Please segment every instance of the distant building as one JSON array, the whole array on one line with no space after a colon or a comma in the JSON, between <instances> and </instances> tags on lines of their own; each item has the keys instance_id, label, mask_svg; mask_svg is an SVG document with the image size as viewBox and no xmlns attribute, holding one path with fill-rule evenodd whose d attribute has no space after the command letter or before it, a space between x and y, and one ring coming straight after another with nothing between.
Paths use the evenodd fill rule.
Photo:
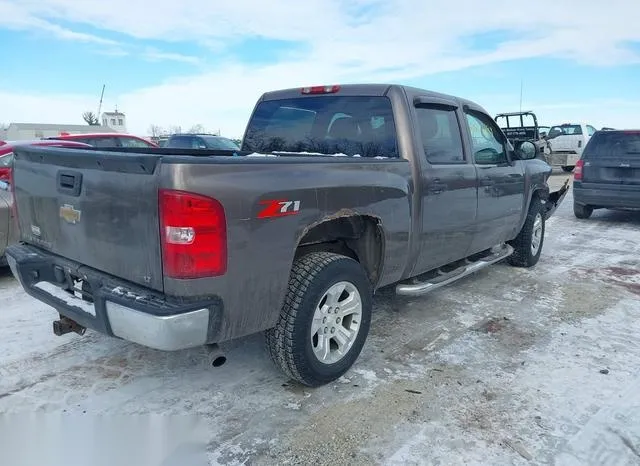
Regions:
<instances>
[{"instance_id":1,"label":"distant building","mask_svg":"<svg viewBox=\"0 0 640 466\"><path fill-rule=\"evenodd\" d=\"M113 131L122 133L126 133L126 117L124 113L120 112L117 109L113 112L104 112L102 115L102 126L108 127Z\"/></svg>"},{"instance_id":2,"label":"distant building","mask_svg":"<svg viewBox=\"0 0 640 466\"><path fill-rule=\"evenodd\" d=\"M114 132L111 128L103 126L99 126L68 124L25 123L11 123L0 135L0 139L7 140L25 140L38 139L58 136L62 133L78 134L93 133L105 133Z\"/></svg>"}]
</instances>

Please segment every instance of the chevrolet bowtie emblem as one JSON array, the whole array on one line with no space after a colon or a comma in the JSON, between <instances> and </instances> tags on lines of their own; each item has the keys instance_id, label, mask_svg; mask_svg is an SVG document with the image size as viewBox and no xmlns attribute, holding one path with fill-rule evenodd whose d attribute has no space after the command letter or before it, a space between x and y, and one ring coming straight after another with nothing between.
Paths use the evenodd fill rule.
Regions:
<instances>
[{"instance_id":1,"label":"chevrolet bowtie emblem","mask_svg":"<svg viewBox=\"0 0 640 466\"><path fill-rule=\"evenodd\" d=\"M60 208L59 212L60 218L64 219L67 223L74 224L79 223L81 216L81 211L75 209L72 205L68 204L63 204Z\"/></svg>"}]
</instances>

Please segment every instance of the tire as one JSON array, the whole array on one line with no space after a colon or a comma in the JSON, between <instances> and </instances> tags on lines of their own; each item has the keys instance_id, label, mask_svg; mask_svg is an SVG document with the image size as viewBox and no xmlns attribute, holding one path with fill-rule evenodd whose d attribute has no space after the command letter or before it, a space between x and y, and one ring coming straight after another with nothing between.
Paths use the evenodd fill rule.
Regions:
<instances>
[{"instance_id":1,"label":"tire","mask_svg":"<svg viewBox=\"0 0 640 466\"><path fill-rule=\"evenodd\" d=\"M563 166L561 167L563 171L568 173L573 171L575 167L576 166Z\"/></svg>"},{"instance_id":2,"label":"tire","mask_svg":"<svg viewBox=\"0 0 640 466\"><path fill-rule=\"evenodd\" d=\"M573 205L573 209L575 217L579 219L587 219L592 215L593 211L593 207L586 205L579 204L574 201Z\"/></svg>"},{"instance_id":3,"label":"tire","mask_svg":"<svg viewBox=\"0 0 640 466\"><path fill-rule=\"evenodd\" d=\"M535 195L531 201L525 222L520 232L516 238L509 243L514 249L513 254L508 257L508 262L512 265L518 267L533 267L539 260L543 248L546 225L544 213L544 207L541 200ZM537 244L537 249L534 245Z\"/></svg>"},{"instance_id":4,"label":"tire","mask_svg":"<svg viewBox=\"0 0 640 466\"><path fill-rule=\"evenodd\" d=\"M267 350L273 362L288 376L306 386L315 387L326 384L339 378L351 367L359 356L369 332L372 306L372 286L362 266L356 261L348 257L328 252L315 252L301 257L294 262L290 276L288 288L278 322L275 327L265 332ZM360 306L352 306L354 310L359 310L361 314L341 315L340 312L347 312L344 308L339 311L340 303L345 303L347 299L339 300L346 295L337 296L339 306L331 307L325 302L325 298L330 290L339 292L343 285L350 295L348 299L360 299ZM339 334L344 338L346 333L339 328L351 328L353 332L349 348L343 356L336 352ZM321 342L328 342L331 350L323 361L316 351L322 348ZM316 333L312 335L312 328L321 325ZM322 335L331 335L326 339L322 339ZM342 321L333 320L342 317Z\"/></svg>"}]
</instances>

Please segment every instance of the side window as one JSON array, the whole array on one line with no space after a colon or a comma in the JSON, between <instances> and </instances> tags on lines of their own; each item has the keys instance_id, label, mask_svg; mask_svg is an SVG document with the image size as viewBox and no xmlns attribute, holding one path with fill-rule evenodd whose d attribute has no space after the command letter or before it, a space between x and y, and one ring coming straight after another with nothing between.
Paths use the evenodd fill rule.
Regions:
<instances>
[{"instance_id":1,"label":"side window","mask_svg":"<svg viewBox=\"0 0 640 466\"><path fill-rule=\"evenodd\" d=\"M206 143L203 138L198 137L194 137L193 139L192 137L192 146L190 146L194 149L207 149L208 147Z\"/></svg>"},{"instance_id":2,"label":"side window","mask_svg":"<svg viewBox=\"0 0 640 466\"><path fill-rule=\"evenodd\" d=\"M89 144L95 147L104 148L120 147L119 141L115 138L111 137L100 137L98 138L93 138L88 140L88 144Z\"/></svg>"},{"instance_id":3,"label":"side window","mask_svg":"<svg viewBox=\"0 0 640 466\"><path fill-rule=\"evenodd\" d=\"M192 137L188 136L175 136L171 137L166 146L170 148L185 149L192 149Z\"/></svg>"},{"instance_id":4,"label":"side window","mask_svg":"<svg viewBox=\"0 0 640 466\"><path fill-rule=\"evenodd\" d=\"M461 164L465 163L460 127L456 115L455 110L445 108L423 107L418 107L416 110L417 117L423 148L426 158L430 164Z\"/></svg>"},{"instance_id":5,"label":"side window","mask_svg":"<svg viewBox=\"0 0 640 466\"><path fill-rule=\"evenodd\" d=\"M591 125L587 125L587 130L588 136L593 136L597 130L592 126Z\"/></svg>"},{"instance_id":6,"label":"side window","mask_svg":"<svg viewBox=\"0 0 640 466\"><path fill-rule=\"evenodd\" d=\"M122 147L139 148L146 148L151 147L150 145L143 141L135 138L127 137L126 137L119 138Z\"/></svg>"},{"instance_id":7,"label":"side window","mask_svg":"<svg viewBox=\"0 0 640 466\"><path fill-rule=\"evenodd\" d=\"M484 114L472 112L474 113L466 113L466 119L469 127L471 138L474 160L476 164L503 164L508 162L507 155L503 139L496 125L492 124L492 120Z\"/></svg>"}]
</instances>

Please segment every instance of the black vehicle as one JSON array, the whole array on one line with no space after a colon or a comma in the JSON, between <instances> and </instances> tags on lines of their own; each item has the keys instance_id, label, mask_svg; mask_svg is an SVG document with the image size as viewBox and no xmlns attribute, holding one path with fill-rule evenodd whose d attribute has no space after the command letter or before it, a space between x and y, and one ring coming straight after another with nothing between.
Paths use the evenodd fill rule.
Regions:
<instances>
[{"instance_id":1,"label":"black vehicle","mask_svg":"<svg viewBox=\"0 0 640 466\"><path fill-rule=\"evenodd\" d=\"M162 147L168 148L189 149L229 150L239 151L240 150L239 146L229 139L218 135L200 134L173 134Z\"/></svg>"},{"instance_id":2,"label":"black vehicle","mask_svg":"<svg viewBox=\"0 0 640 466\"><path fill-rule=\"evenodd\" d=\"M607 208L640 209L640 130L608 130L596 132L586 145L581 158L577 163L574 172L574 213L577 218L584 219L589 218L595 209Z\"/></svg>"}]
</instances>

